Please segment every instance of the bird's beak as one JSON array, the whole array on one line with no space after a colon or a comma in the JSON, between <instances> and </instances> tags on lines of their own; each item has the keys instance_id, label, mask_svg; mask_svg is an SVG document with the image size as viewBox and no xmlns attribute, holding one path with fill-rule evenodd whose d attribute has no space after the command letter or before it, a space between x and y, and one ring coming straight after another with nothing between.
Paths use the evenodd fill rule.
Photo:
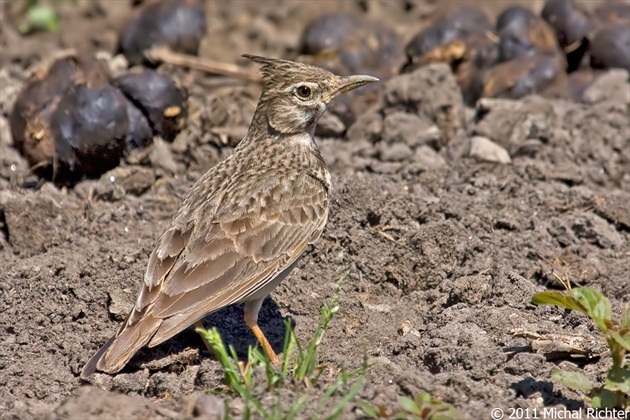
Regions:
<instances>
[{"instance_id":1,"label":"bird's beak","mask_svg":"<svg viewBox=\"0 0 630 420\"><path fill-rule=\"evenodd\" d=\"M340 94L353 90L366 84L379 81L379 79L375 77L366 75L351 75L353 76L340 77L338 80L338 84L328 93L324 96L323 101L326 103L330 102L333 99Z\"/></svg>"}]
</instances>

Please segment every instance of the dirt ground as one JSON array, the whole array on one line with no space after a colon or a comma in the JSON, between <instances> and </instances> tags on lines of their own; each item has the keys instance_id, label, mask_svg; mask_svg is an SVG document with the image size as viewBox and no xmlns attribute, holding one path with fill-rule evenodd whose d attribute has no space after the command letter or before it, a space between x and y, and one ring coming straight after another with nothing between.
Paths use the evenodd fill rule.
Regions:
<instances>
[{"instance_id":1,"label":"dirt ground","mask_svg":"<svg viewBox=\"0 0 630 420\"><path fill-rule=\"evenodd\" d=\"M340 291L339 310L323 342L319 361L334 370L358 368L366 357L373 364L364 387L343 413L343 419L363 416L356 402L363 400L394 409L399 395L414 396L424 391L457 407L469 418L490 418L491 408L583 407L580 395L551 381L550 372L557 367L585 373L592 381L602 381L610 361L603 338L584 316L530 303L534 292L561 288L552 273L569 277L574 284L601 288L618 315L630 297L630 88L627 71L610 71L589 88L582 103L532 96L516 101L483 99L475 110L466 107L448 66L436 64L381 83L377 102L345 130L322 130L329 136L317 138L336 185L328 224L320 241L308 250L295 270L265 302L259 321L276 348L282 348L285 316L294 320L298 337L304 342L313 335L322 303L333 299L335 282L346 272L350 273ZM158 141L97 180L83 181L70 191L47 184L35 191L25 160L11 146L7 115L29 67L56 50L77 46L112 52L118 28L128 12L128 2L100 2L105 8L93 9L99 2L79 1L77 6L61 5L61 32L21 38L5 15L0 26L0 227L0 377L0 419L81 418L183 418L201 391L219 387L223 372L193 331L187 331L154 349L143 349L119 375L96 374L86 384L78 375L88 358L115 332L134 301L152 247L186 191L203 172L231 152L229 143L245 133L260 90L254 85L212 86L207 75L166 66L161 70L175 75L191 92L189 124L173 143ZM385 21L405 40L412 36L434 4L420 0L407 12L402 2L212 2L207 2L208 30L199 55L232 63L243 53L285 56L295 49L305 23L318 14L338 9L375 15L387 10ZM205 324L218 326L225 340L243 354L255 339L242 321L242 309L237 306L206 317ZM509 163L487 162L494 149L471 152L474 136L487 137L510 153ZM558 343L570 339L587 354L534 351L535 336ZM479 3L495 15L506 3L487 1ZM239 403L228 395L222 395L238 415ZM309 405L302 416L316 416ZM330 118L322 126L335 126Z\"/></svg>"}]
</instances>

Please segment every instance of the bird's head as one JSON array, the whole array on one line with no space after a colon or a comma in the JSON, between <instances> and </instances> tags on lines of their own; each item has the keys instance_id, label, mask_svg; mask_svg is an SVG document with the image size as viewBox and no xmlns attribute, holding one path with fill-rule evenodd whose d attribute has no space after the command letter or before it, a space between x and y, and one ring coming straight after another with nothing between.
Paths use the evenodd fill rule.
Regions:
<instances>
[{"instance_id":1,"label":"bird's head","mask_svg":"<svg viewBox=\"0 0 630 420\"><path fill-rule=\"evenodd\" d=\"M364 75L356 75L341 77L321 68L301 63L285 60L267 58L249 55L243 56L262 65L263 89L256 113L261 113L265 115L271 128L278 132L287 134L311 131L330 102L340 94L379 80L375 77Z\"/></svg>"}]
</instances>

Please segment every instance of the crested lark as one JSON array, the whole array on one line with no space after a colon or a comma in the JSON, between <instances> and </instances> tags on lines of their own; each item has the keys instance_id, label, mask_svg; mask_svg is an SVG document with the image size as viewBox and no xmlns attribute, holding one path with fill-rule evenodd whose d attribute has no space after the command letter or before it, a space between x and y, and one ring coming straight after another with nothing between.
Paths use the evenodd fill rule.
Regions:
<instances>
[{"instance_id":1,"label":"crested lark","mask_svg":"<svg viewBox=\"0 0 630 420\"><path fill-rule=\"evenodd\" d=\"M81 377L86 378L97 370L112 373L118 372L141 347L159 345L212 312L233 304L245 303L244 318L270 359L274 362L278 358L257 324L258 313L263 301L291 270L307 246L318 239L327 220L331 179L321 155L314 141L314 128L329 102L339 94L378 80L374 77L362 75L339 77L323 69L295 62L245 55L251 60L262 65L263 90L247 134L231 155L203 175L186 195L170 225L161 236L149 259L143 283L132 311L117 333L101 347L82 369Z\"/></svg>"}]
</instances>

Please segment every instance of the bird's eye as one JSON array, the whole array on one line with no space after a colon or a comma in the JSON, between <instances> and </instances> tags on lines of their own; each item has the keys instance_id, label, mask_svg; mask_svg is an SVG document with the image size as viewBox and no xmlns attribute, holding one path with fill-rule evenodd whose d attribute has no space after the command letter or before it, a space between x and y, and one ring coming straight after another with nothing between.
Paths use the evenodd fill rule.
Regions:
<instances>
[{"instance_id":1,"label":"bird's eye","mask_svg":"<svg viewBox=\"0 0 630 420\"><path fill-rule=\"evenodd\" d=\"M296 92L298 96L302 99L307 99L311 97L312 93L312 91L310 87L303 85L297 87Z\"/></svg>"}]
</instances>

